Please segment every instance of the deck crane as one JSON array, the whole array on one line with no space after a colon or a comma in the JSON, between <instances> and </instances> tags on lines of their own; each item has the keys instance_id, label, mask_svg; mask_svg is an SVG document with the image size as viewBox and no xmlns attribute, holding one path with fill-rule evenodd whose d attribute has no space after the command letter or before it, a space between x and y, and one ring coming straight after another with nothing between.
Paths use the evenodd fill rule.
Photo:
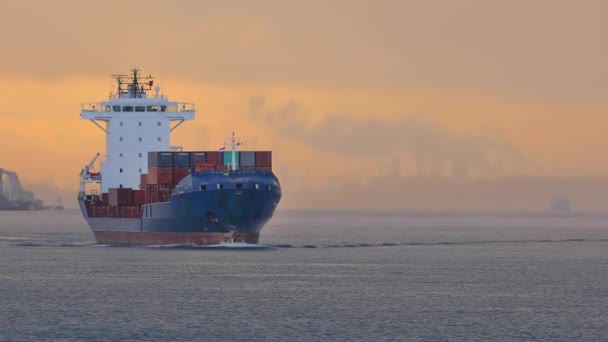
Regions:
<instances>
[{"instance_id":1,"label":"deck crane","mask_svg":"<svg viewBox=\"0 0 608 342\"><path fill-rule=\"evenodd\" d=\"M101 182L101 177L99 173L91 172L91 170L94 164L99 157L101 153L97 153L87 165L81 170L80 177L80 193L83 194L85 193L85 189L86 183L91 182Z\"/></svg>"}]
</instances>

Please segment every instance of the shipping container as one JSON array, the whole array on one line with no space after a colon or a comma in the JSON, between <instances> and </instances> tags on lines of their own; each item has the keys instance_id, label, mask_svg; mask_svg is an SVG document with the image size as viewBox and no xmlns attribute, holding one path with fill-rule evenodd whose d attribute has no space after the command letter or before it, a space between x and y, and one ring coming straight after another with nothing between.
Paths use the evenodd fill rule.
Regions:
<instances>
[{"instance_id":1,"label":"shipping container","mask_svg":"<svg viewBox=\"0 0 608 342\"><path fill-rule=\"evenodd\" d=\"M148 170L147 185L149 186L153 184L158 184L158 168L154 167L149 167Z\"/></svg>"},{"instance_id":2,"label":"shipping container","mask_svg":"<svg viewBox=\"0 0 608 342\"><path fill-rule=\"evenodd\" d=\"M102 197L102 202L103 204L108 205L109 203L109 194L107 193L102 193L101 199Z\"/></svg>"},{"instance_id":3,"label":"shipping container","mask_svg":"<svg viewBox=\"0 0 608 342\"><path fill-rule=\"evenodd\" d=\"M173 153L173 167L176 168L188 168L190 165L190 154L187 152L177 152Z\"/></svg>"},{"instance_id":4,"label":"shipping container","mask_svg":"<svg viewBox=\"0 0 608 342\"><path fill-rule=\"evenodd\" d=\"M211 151L206 153L207 155L207 163L213 164L217 166L223 165L222 153L215 151Z\"/></svg>"},{"instance_id":5,"label":"shipping container","mask_svg":"<svg viewBox=\"0 0 608 342\"><path fill-rule=\"evenodd\" d=\"M259 167L272 167L272 152L270 151L256 151L255 154L255 165Z\"/></svg>"},{"instance_id":6,"label":"shipping container","mask_svg":"<svg viewBox=\"0 0 608 342\"><path fill-rule=\"evenodd\" d=\"M189 174L190 169L187 167L183 168L173 168L173 183L176 184Z\"/></svg>"},{"instance_id":7,"label":"shipping container","mask_svg":"<svg viewBox=\"0 0 608 342\"><path fill-rule=\"evenodd\" d=\"M146 198L146 191L144 190L133 190L133 205L137 206L145 204Z\"/></svg>"},{"instance_id":8,"label":"shipping container","mask_svg":"<svg viewBox=\"0 0 608 342\"><path fill-rule=\"evenodd\" d=\"M159 168L153 167L148 169L148 184L152 184L171 183L173 182L173 168Z\"/></svg>"},{"instance_id":9,"label":"shipping container","mask_svg":"<svg viewBox=\"0 0 608 342\"><path fill-rule=\"evenodd\" d=\"M140 189L145 189L147 187L148 181L148 174L140 174Z\"/></svg>"},{"instance_id":10,"label":"shipping container","mask_svg":"<svg viewBox=\"0 0 608 342\"><path fill-rule=\"evenodd\" d=\"M190 159L190 168L195 169L197 164L206 163L207 163L207 153L205 152L191 152Z\"/></svg>"},{"instance_id":11,"label":"shipping container","mask_svg":"<svg viewBox=\"0 0 608 342\"><path fill-rule=\"evenodd\" d=\"M222 153L223 155L223 165L226 166L231 166L232 164L232 160L233 152L231 151L226 151ZM235 153L234 154L235 158L235 162L238 167L239 164L240 155L238 151Z\"/></svg>"},{"instance_id":12,"label":"shipping container","mask_svg":"<svg viewBox=\"0 0 608 342\"><path fill-rule=\"evenodd\" d=\"M240 154L240 164L239 162L240 167L247 167L254 166L256 165L255 160L255 152L249 151L241 151Z\"/></svg>"},{"instance_id":13,"label":"shipping container","mask_svg":"<svg viewBox=\"0 0 608 342\"><path fill-rule=\"evenodd\" d=\"M169 152L148 152L148 167L173 167L173 153Z\"/></svg>"},{"instance_id":14,"label":"shipping container","mask_svg":"<svg viewBox=\"0 0 608 342\"><path fill-rule=\"evenodd\" d=\"M124 206L132 204L132 188L109 188L109 205L114 206Z\"/></svg>"}]
</instances>

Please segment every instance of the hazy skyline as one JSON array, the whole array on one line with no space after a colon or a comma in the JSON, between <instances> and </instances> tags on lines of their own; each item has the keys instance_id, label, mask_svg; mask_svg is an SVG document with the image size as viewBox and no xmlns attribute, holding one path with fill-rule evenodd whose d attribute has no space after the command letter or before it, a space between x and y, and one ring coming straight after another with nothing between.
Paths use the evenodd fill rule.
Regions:
<instances>
[{"instance_id":1,"label":"hazy skyline","mask_svg":"<svg viewBox=\"0 0 608 342\"><path fill-rule=\"evenodd\" d=\"M160 1L108 1L103 3L3 1L0 5L0 37L3 41L0 68L0 117L0 166L18 172L25 184L48 184L67 196L77 190L79 169L98 151L104 153L104 136L96 127L79 118L80 103L103 101L113 86L109 74L126 72L134 65L155 76L170 99L197 103L197 119L176 130L171 143L191 150L216 149L233 130L246 142L245 149L273 149L276 172L284 187L284 207L305 202L295 198L297 189L319 190L357 182L362 184L381 175L419 176L440 175L457 179L499 179L514 176L600 178L608 174L606 127L608 123L608 45L608 3L601 1L315 1L303 3L275 1L185 1L168 3Z\"/></svg>"}]
</instances>

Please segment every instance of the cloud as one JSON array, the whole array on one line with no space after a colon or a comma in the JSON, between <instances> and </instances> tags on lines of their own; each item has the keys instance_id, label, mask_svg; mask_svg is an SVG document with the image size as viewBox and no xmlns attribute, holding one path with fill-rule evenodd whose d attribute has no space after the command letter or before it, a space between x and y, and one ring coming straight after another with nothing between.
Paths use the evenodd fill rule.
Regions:
<instances>
[{"instance_id":1,"label":"cloud","mask_svg":"<svg viewBox=\"0 0 608 342\"><path fill-rule=\"evenodd\" d=\"M502 173L502 164L513 163L530 167L534 164L520 151L508 142L486 136L466 134L454 131L438 123L417 117L402 117L392 120L388 120L371 117L361 119L329 113L324 116L323 120L315 124L308 124L306 108L297 102L291 101L272 109L266 107L264 98L258 97L250 99L250 111L253 116L263 119L284 138L293 139L316 149L336 154L354 157L381 158L400 156L409 157L415 163L417 174L447 174L458 177L466 177L470 175L490 176Z\"/></svg>"}]
</instances>

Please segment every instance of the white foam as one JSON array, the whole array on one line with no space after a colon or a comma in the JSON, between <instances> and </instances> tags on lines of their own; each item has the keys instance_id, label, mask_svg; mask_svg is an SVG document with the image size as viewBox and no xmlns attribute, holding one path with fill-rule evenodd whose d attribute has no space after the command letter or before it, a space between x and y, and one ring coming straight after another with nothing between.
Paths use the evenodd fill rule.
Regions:
<instances>
[{"instance_id":1,"label":"white foam","mask_svg":"<svg viewBox=\"0 0 608 342\"><path fill-rule=\"evenodd\" d=\"M19 237L1 236L0 235L0 240L17 241L27 240L31 240L31 238Z\"/></svg>"},{"instance_id":2,"label":"white foam","mask_svg":"<svg viewBox=\"0 0 608 342\"><path fill-rule=\"evenodd\" d=\"M202 246L200 247L215 248L236 248L234 249L243 248L269 248L272 246L260 244L252 244L239 242L235 242L233 243L226 243L211 245L206 246Z\"/></svg>"}]
</instances>

